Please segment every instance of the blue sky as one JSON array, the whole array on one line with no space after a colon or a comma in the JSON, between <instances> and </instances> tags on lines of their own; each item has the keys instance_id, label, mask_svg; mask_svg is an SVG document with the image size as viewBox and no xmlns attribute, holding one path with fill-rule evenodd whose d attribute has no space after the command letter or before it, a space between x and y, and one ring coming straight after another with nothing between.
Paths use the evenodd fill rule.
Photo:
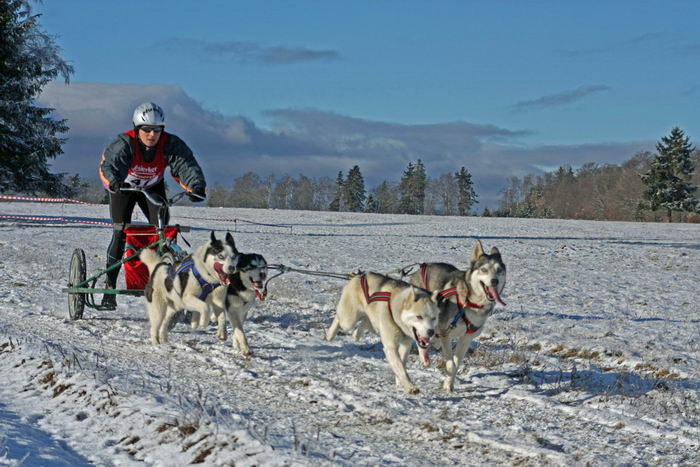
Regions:
<instances>
[{"instance_id":1,"label":"blue sky","mask_svg":"<svg viewBox=\"0 0 700 467\"><path fill-rule=\"evenodd\" d=\"M201 158L212 179L227 184L247 170L266 173L336 177L337 171L360 165L368 185L398 179L407 162L421 157L433 177L466 166L472 173L484 203L493 202L510 175L520 176L564 164L576 166L586 162L620 163L642 149L654 150L654 142L678 125L692 138L700 133L697 104L700 97L700 35L697 31L700 1L483 1L217 1L120 1L60 0L34 6L45 29L53 35L76 71L70 86L50 85L41 99L70 121L71 131L66 158L55 163L57 169L78 171L91 149L93 159L115 134L128 128L131 108L152 97L171 116L169 129L185 139Z\"/></svg>"}]
</instances>

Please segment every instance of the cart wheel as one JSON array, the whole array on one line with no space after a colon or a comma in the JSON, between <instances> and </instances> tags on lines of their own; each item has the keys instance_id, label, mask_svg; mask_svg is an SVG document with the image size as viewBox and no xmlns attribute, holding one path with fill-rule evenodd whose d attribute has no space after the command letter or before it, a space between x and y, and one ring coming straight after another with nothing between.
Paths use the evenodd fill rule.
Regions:
<instances>
[{"instance_id":1,"label":"cart wheel","mask_svg":"<svg viewBox=\"0 0 700 467\"><path fill-rule=\"evenodd\" d=\"M75 249L72 255L69 270L69 288L84 281L86 277L86 263L84 251L81 249ZM69 293L68 300L69 317L73 320L77 320L82 318L85 305L85 294L81 293Z\"/></svg>"}]
</instances>

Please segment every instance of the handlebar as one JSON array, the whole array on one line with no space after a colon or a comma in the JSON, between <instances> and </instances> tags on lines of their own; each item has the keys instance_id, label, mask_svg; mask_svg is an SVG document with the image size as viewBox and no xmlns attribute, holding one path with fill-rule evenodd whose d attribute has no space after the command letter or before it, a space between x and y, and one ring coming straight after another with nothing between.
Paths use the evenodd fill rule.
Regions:
<instances>
[{"instance_id":1,"label":"handlebar","mask_svg":"<svg viewBox=\"0 0 700 467\"><path fill-rule=\"evenodd\" d=\"M203 200L207 198L197 195L197 194L184 191L177 193L169 199L165 198L165 199L158 194L152 193L146 190L140 188L134 187L130 187L128 188L124 187L120 189L120 191L129 192L139 192L144 194L148 201L157 206L161 207L166 206L168 207L173 205L179 201L187 195L191 195Z\"/></svg>"}]
</instances>

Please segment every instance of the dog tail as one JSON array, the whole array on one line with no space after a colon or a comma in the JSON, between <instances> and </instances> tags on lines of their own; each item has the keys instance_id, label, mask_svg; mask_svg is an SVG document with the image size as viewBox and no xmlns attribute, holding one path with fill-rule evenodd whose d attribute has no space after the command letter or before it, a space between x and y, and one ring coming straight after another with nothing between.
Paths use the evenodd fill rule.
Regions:
<instances>
[{"instance_id":1,"label":"dog tail","mask_svg":"<svg viewBox=\"0 0 700 467\"><path fill-rule=\"evenodd\" d=\"M140 258L142 262L146 265L150 275L157 265L161 262L161 258L156 251L155 251L148 248L143 250L140 254Z\"/></svg>"}]
</instances>

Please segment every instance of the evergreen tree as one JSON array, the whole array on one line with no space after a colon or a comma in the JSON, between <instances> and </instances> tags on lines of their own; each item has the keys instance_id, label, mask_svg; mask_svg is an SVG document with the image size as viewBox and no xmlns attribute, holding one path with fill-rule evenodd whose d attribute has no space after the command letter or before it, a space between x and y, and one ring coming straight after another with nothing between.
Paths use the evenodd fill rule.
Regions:
<instances>
[{"instance_id":1,"label":"evergreen tree","mask_svg":"<svg viewBox=\"0 0 700 467\"><path fill-rule=\"evenodd\" d=\"M416 164L414 174L411 182L413 207L416 214L423 214L425 209L424 205L426 193L427 177L425 168L421 160L419 159Z\"/></svg>"},{"instance_id":2,"label":"evergreen tree","mask_svg":"<svg viewBox=\"0 0 700 467\"><path fill-rule=\"evenodd\" d=\"M67 83L74 69L62 59L53 38L43 31L38 22L39 15L33 15L27 0L2 0L0 4L0 192L15 191L31 193L42 192L61 196L72 195L72 190L63 181L61 176L49 173L49 160L63 153L61 146L65 139L56 136L68 130L65 120L54 120L48 115L55 109L36 107L34 102L41 90L48 82L61 74Z\"/></svg>"},{"instance_id":3,"label":"evergreen tree","mask_svg":"<svg viewBox=\"0 0 700 467\"><path fill-rule=\"evenodd\" d=\"M478 203L477 199L478 197L474 189L470 173L465 167L461 167L461 169L454 175L457 183L459 192L458 207L458 212L459 216L466 216L469 214L470 210L474 204Z\"/></svg>"},{"instance_id":4,"label":"evergreen tree","mask_svg":"<svg viewBox=\"0 0 700 467\"><path fill-rule=\"evenodd\" d=\"M415 167L412 162L409 162L403 174L398 188L399 194L399 201L398 212L404 214L416 214L412 211L411 180L413 179L415 171Z\"/></svg>"},{"instance_id":5,"label":"evergreen tree","mask_svg":"<svg viewBox=\"0 0 700 467\"><path fill-rule=\"evenodd\" d=\"M371 192L370 194L368 194L366 203L365 208L365 212L368 213L377 213L378 211L378 204L375 199Z\"/></svg>"},{"instance_id":6,"label":"evergreen tree","mask_svg":"<svg viewBox=\"0 0 700 467\"><path fill-rule=\"evenodd\" d=\"M345 184L342 171L339 171L336 180L336 188L335 193L333 199L329 205L328 209L331 211L341 211L341 204L343 193L343 188Z\"/></svg>"},{"instance_id":7,"label":"evergreen tree","mask_svg":"<svg viewBox=\"0 0 700 467\"><path fill-rule=\"evenodd\" d=\"M644 199L648 201L650 207L653 211L661 208L665 209L667 221L671 223L673 211L682 211L691 212L696 210L698 206L698 200L694 194L698 187L693 185L690 180L694 172L691 156L694 149L688 138L680 128L674 127L669 136L663 137L656 147L658 154L651 162L650 170L641 178L647 188L643 195Z\"/></svg>"},{"instance_id":8,"label":"evergreen tree","mask_svg":"<svg viewBox=\"0 0 700 467\"><path fill-rule=\"evenodd\" d=\"M425 168L421 160L418 160L415 165L410 161L405 171L399 185L399 212L407 214L422 214L424 211L425 193L427 182L427 178Z\"/></svg>"},{"instance_id":9,"label":"evergreen tree","mask_svg":"<svg viewBox=\"0 0 700 467\"><path fill-rule=\"evenodd\" d=\"M366 198L366 194L363 177L360 170L359 166L355 165L348 173L343 189L343 194L342 199L347 210L353 212L363 212L364 204Z\"/></svg>"}]
</instances>

